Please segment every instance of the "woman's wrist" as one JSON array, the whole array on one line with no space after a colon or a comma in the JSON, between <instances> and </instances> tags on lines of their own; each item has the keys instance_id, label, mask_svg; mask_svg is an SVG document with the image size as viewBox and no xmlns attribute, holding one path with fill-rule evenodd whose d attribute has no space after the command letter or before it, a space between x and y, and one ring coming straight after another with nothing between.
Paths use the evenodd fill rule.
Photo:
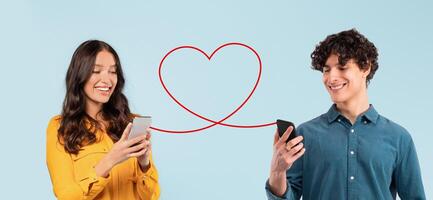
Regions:
<instances>
[{"instance_id":1,"label":"woman's wrist","mask_svg":"<svg viewBox=\"0 0 433 200\"><path fill-rule=\"evenodd\" d=\"M142 162L138 161L138 163L140 167L141 171L146 172L150 167L150 161L148 160L147 162L143 162L142 160Z\"/></svg>"},{"instance_id":2,"label":"woman's wrist","mask_svg":"<svg viewBox=\"0 0 433 200\"><path fill-rule=\"evenodd\" d=\"M105 158L101 159L95 167L95 169L96 175L101 177L108 178L110 172L113 165L109 158L107 157L103 157Z\"/></svg>"}]
</instances>

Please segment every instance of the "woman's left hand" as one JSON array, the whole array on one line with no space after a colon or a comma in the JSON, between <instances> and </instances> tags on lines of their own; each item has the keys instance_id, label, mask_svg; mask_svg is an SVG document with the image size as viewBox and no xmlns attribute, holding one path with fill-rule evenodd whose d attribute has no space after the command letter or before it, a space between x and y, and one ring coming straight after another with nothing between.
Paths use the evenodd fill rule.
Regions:
<instances>
[{"instance_id":1,"label":"woman's left hand","mask_svg":"<svg viewBox=\"0 0 433 200\"><path fill-rule=\"evenodd\" d=\"M150 166L150 162L151 146L151 141L150 143L151 136L150 129L147 129L146 132L146 138L144 142L146 146L145 148L147 149L145 153L137 158L138 161L141 167L142 171L146 171Z\"/></svg>"}]
</instances>

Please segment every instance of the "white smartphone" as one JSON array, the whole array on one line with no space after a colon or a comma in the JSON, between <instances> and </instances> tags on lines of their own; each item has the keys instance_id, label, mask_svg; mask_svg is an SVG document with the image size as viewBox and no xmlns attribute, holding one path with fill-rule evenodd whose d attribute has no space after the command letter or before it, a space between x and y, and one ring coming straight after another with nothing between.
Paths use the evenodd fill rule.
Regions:
<instances>
[{"instance_id":1,"label":"white smartphone","mask_svg":"<svg viewBox=\"0 0 433 200\"><path fill-rule=\"evenodd\" d=\"M131 139L136 137L142 135L146 134L146 129L150 127L151 125L152 120L151 116L144 116L142 117L135 117L133 120L132 128L131 129L128 139Z\"/></svg>"}]
</instances>

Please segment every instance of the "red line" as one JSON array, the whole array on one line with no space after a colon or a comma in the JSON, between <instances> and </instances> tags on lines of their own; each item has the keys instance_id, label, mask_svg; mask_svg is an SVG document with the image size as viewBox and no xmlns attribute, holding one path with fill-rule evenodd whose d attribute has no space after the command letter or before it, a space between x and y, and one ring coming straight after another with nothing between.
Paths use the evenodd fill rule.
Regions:
<instances>
[{"instance_id":1,"label":"red line","mask_svg":"<svg viewBox=\"0 0 433 200\"><path fill-rule=\"evenodd\" d=\"M171 130L154 127L151 127L151 129L162 132L171 133L178 133L176 134L185 133L190 133L204 130L212 127L216 125L221 125L229 127L238 128L256 128L274 125L275 122L253 125L240 125L224 123L223 122L234 115L236 113L246 104L251 97L255 91L260 81L262 69L262 62L260 57L258 53L251 47L247 45L241 43L235 42L227 43L220 46L212 52L210 56L209 56L202 50L196 47L192 46L180 46L175 48L171 50L164 56L159 65L158 75L160 82L163 87L165 91L175 103L190 113L202 119L212 123L212 124L200 128L188 130ZM193 111L185 106L179 101L174 97L168 89L165 84L161 73L162 67L165 60L170 54L178 50L185 49L193 49L203 54L209 60L211 60L214 54L218 51L227 46L241 46L246 48L253 52L256 56L259 63L259 70L257 78L253 88L247 97L235 110L221 120L217 121L207 118Z\"/></svg>"}]
</instances>

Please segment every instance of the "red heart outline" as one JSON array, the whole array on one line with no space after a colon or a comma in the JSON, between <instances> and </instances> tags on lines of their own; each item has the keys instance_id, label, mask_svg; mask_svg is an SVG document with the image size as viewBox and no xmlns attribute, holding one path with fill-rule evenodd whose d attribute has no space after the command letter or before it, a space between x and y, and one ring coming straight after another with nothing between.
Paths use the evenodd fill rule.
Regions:
<instances>
[{"instance_id":1,"label":"red heart outline","mask_svg":"<svg viewBox=\"0 0 433 200\"><path fill-rule=\"evenodd\" d=\"M226 120L231 117L241 109L248 101L251 97L255 91L260 81L262 69L262 64L261 59L258 53L251 47L242 43L234 42L230 42L232 43L227 43L220 46L213 51L210 56L200 49L196 47L192 46L180 46L175 48L171 50L164 56L159 65L158 73L160 82L163 87L165 91L170 97L173 100L181 107L197 117L212 123L210 125L195 129L187 130L168 130L155 127L151 127L151 129L156 130L161 132L181 134L195 132L207 129L212 127L216 125L221 125L236 128L256 128L261 127L270 126L275 124L275 122L268 123L255 125L239 125L223 123ZM165 60L169 55L176 51L183 49L192 49L197 51L201 53L210 61L215 53L221 49L228 46L239 46L244 47L248 49L253 52L257 59L259 64L259 71L258 76L253 88L249 94L239 106L232 112L221 120L217 121L212 120L201 115L193 111L185 106L173 96L166 86L163 80L161 73L162 67Z\"/></svg>"}]
</instances>

